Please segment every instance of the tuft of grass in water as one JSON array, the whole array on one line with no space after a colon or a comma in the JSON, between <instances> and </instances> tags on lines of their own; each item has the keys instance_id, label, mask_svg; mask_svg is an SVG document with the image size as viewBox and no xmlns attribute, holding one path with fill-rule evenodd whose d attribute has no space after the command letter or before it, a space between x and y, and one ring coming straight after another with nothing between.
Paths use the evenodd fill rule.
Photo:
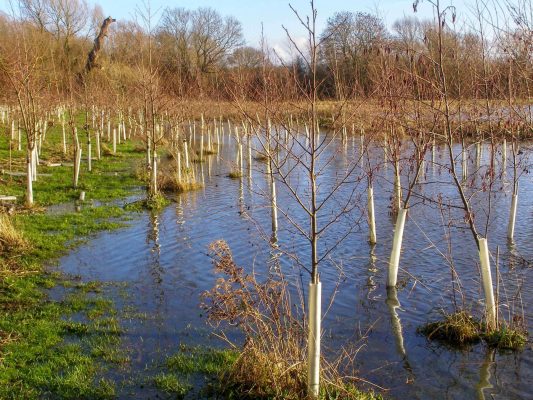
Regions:
<instances>
[{"instance_id":1,"label":"tuft of grass in water","mask_svg":"<svg viewBox=\"0 0 533 400\"><path fill-rule=\"evenodd\" d=\"M174 395L178 398L183 398L191 389L191 385L187 383L182 382L180 378L174 374L160 373L154 377L154 383L157 388L165 393Z\"/></svg>"},{"instance_id":2,"label":"tuft of grass in water","mask_svg":"<svg viewBox=\"0 0 533 400\"><path fill-rule=\"evenodd\" d=\"M487 342L488 346L503 350L520 350L524 348L527 343L527 331L524 329L511 327L504 324L499 329L488 332L483 335L484 340Z\"/></svg>"},{"instance_id":3,"label":"tuft of grass in water","mask_svg":"<svg viewBox=\"0 0 533 400\"><path fill-rule=\"evenodd\" d=\"M204 148L203 153L204 151L204 155L213 155L218 153L216 149L217 148L215 147L211 149L207 148ZM214 145L216 146L216 144Z\"/></svg>"},{"instance_id":4,"label":"tuft of grass in water","mask_svg":"<svg viewBox=\"0 0 533 400\"><path fill-rule=\"evenodd\" d=\"M344 383L336 384L327 383L322 385L321 389L320 398L326 400L338 400L342 399L351 400L384 400L383 396L379 394L372 391L365 392L360 390L354 385L348 383Z\"/></svg>"},{"instance_id":5,"label":"tuft of grass in water","mask_svg":"<svg viewBox=\"0 0 533 400\"><path fill-rule=\"evenodd\" d=\"M160 210L169 205L170 204L170 200L160 193L156 194L148 197L145 201L145 208L149 210L155 211Z\"/></svg>"},{"instance_id":6,"label":"tuft of grass in water","mask_svg":"<svg viewBox=\"0 0 533 400\"><path fill-rule=\"evenodd\" d=\"M528 334L525 328L519 326L513 327L505 323L501 323L498 329L490 329L465 311L461 311L451 314L445 315L444 320L432 322L426 324L418 328L418 332L423 334L430 339L436 339L451 345L458 346L479 342L482 338L489 347L505 350L522 350L527 343Z\"/></svg>"},{"instance_id":7,"label":"tuft of grass in water","mask_svg":"<svg viewBox=\"0 0 533 400\"><path fill-rule=\"evenodd\" d=\"M194 181L179 181L176 177L172 175L160 174L158 177L158 185L159 189L165 192L181 193L190 191L197 190L203 187L201 183Z\"/></svg>"},{"instance_id":8,"label":"tuft of grass in water","mask_svg":"<svg viewBox=\"0 0 533 400\"><path fill-rule=\"evenodd\" d=\"M190 191L198 190L202 188L203 186L201 183L197 182L177 182L176 185L175 192L178 193L184 193Z\"/></svg>"},{"instance_id":9,"label":"tuft of grass in water","mask_svg":"<svg viewBox=\"0 0 533 400\"><path fill-rule=\"evenodd\" d=\"M266 162L268 161L268 157L265 155L261 154L254 157L255 162L256 161L261 162Z\"/></svg>"},{"instance_id":10,"label":"tuft of grass in water","mask_svg":"<svg viewBox=\"0 0 533 400\"><path fill-rule=\"evenodd\" d=\"M158 193L158 194L127 204L123 207L127 211L133 211L140 212L144 210L158 211L169 205L172 202L163 195Z\"/></svg>"},{"instance_id":11,"label":"tuft of grass in water","mask_svg":"<svg viewBox=\"0 0 533 400\"><path fill-rule=\"evenodd\" d=\"M238 352L228 349L218 349L198 346L194 347L180 345L179 351L175 354L168 357L165 361L163 367L163 371L154 377L154 383L157 388L165 392L181 397L189 393L193 388L191 381L195 381L200 377L207 380L207 385L201 389L201 392L208 392L214 394L221 394L224 390L221 383L230 372L231 368L239 356Z\"/></svg>"},{"instance_id":12,"label":"tuft of grass in water","mask_svg":"<svg viewBox=\"0 0 533 400\"><path fill-rule=\"evenodd\" d=\"M243 175L239 172L241 171L231 171L228 175L229 178L234 179L238 179L242 177Z\"/></svg>"},{"instance_id":13,"label":"tuft of grass in water","mask_svg":"<svg viewBox=\"0 0 533 400\"><path fill-rule=\"evenodd\" d=\"M461 311L446 315L442 321L430 322L424 325L418 329L418 332L423 334L429 338L427 339L436 339L445 342L449 344L458 346L478 342L482 336L482 330L481 323L468 313L465 311Z\"/></svg>"}]
</instances>

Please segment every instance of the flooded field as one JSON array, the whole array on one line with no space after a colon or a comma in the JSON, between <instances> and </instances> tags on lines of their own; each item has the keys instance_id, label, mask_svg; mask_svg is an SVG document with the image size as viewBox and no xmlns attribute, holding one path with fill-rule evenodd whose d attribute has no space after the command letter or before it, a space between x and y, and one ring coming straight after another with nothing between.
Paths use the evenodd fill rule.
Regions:
<instances>
[{"instance_id":1,"label":"flooded field","mask_svg":"<svg viewBox=\"0 0 533 400\"><path fill-rule=\"evenodd\" d=\"M345 346L359 348L354 362L363 386L386 389L386 397L428 399L528 399L533 378L533 352L529 343L523 352L505 352L490 350L483 343L456 350L417 334L417 328L428 321L440 318L442 310L451 311L453 297L449 260L452 260L463 287L463 298L455 299L475 315L483 315L483 294L480 283L479 260L475 243L458 210L448 207L439 207L437 199L457 199L457 193L446 170L446 149L437 143L433 164L431 151L427 154L423 175L415 186L405 230L397 291L387 291L386 282L395 218L391 211L394 171L390 163L384 163L383 150L371 144L369 149L370 159L376 169L374 181L377 233L377 245L369 245L366 217L366 179L355 178L338 196L352 196L358 205L322 238L325 246L347 233L346 239L324 261L321 267L324 305L323 334L324 356ZM122 324L126 329L124 345L131 350L131 370L117 374L140 376L183 344L221 346L223 342L214 337L200 306L202 293L213 287L217 278L208 251L209 244L220 239L227 241L239 266L265 277L271 268L280 268L295 286L307 287L308 276L284 252L308 259L308 244L281 215L279 219L276 245L271 245L271 217L266 194L268 186L264 173L265 165L255 160L250 178L246 172L240 180L227 177L235 161L236 143L224 134L219 154L207 156L207 162L196 165L198 178L203 176L205 188L175 196L173 203L158 214L146 212L135 214L128 227L111 233L103 233L60 260L59 269L87 281L97 280L118 283L121 289L112 291L119 307L132 309L144 318L123 319ZM524 316L527 327L533 324L533 293L528 285L533 277L533 247L531 239L533 222L533 184L529 175L521 175L514 244L508 244L506 237L512 187L512 171L508 160L506 173L502 173L501 150L495 156L498 172L493 191L477 192L477 184L472 183L473 205L480 225L487 229L493 274L498 252L499 288L502 315ZM349 137L345 142L336 139L325 149L334 160L324 167L323 184L354 163L361 151L359 137ZM468 165L472 180L481 179L490 160L490 147L485 145L481 156L477 158L475 146L470 147ZM278 185L278 207L289 207L290 197L283 185ZM124 398L134 393L149 396L149 389L137 387L121 393ZM229 327L227 337L238 342L243 338ZM401 176L407 182L409 171L406 167ZM296 218L305 218L293 208Z\"/></svg>"}]
</instances>

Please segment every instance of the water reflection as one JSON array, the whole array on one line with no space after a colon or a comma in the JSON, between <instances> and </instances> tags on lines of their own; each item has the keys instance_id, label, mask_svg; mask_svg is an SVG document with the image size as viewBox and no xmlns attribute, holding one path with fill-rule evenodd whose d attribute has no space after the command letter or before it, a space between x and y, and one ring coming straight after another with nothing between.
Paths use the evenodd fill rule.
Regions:
<instances>
[{"instance_id":1,"label":"water reflection","mask_svg":"<svg viewBox=\"0 0 533 400\"><path fill-rule=\"evenodd\" d=\"M370 247L369 258L369 266L367 270L368 271L367 288L368 288L367 297L370 300L374 298L373 295L377 287L376 279L376 275L378 271L377 266L377 258L375 254L376 245L371 243Z\"/></svg>"},{"instance_id":2,"label":"water reflection","mask_svg":"<svg viewBox=\"0 0 533 400\"><path fill-rule=\"evenodd\" d=\"M493 388L491 381L492 374L491 373L491 368L494 363L495 353L495 349L488 349L484 360L480 367L479 376L479 381L476 386L476 394L477 400L486 400L494 398L490 393L485 394L485 390L486 391Z\"/></svg>"},{"instance_id":3,"label":"water reflection","mask_svg":"<svg viewBox=\"0 0 533 400\"><path fill-rule=\"evenodd\" d=\"M414 379L414 374L408 359L407 351L404 344L404 340L401 321L397 312L397 310L401 306L397 296L397 289L394 287L387 287L387 298L386 303L388 307L391 319L391 325L393 334L395 338L397 352L402 357L404 369L408 372L408 382L412 382Z\"/></svg>"}]
</instances>

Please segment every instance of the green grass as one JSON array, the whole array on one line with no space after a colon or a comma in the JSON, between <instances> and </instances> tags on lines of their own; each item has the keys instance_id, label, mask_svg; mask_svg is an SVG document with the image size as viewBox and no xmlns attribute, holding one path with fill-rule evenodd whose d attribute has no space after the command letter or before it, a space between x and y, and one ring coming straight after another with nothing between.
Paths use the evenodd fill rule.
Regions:
<instances>
[{"instance_id":1,"label":"green grass","mask_svg":"<svg viewBox=\"0 0 533 400\"><path fill-rule=\"evenodd\" d=\"M522 350L527 343L528 338L527 331L520 329L509 327L505 325L499 328L501 329L488 332L484 335L484 339L490 347L496 348L502 350Z\"/></svg>"},{"instance_id":2,"label":"green grass","mask_svg":"<svg viewBox=\"0 0 533 400\"><path fill-rule=\"evenodd\" d=\"M86 135L81 127L82 117L78 117L78 135L82 149L82 162L78 188L73 188L73 166L46 167L42 162L37 169L38 180L33 184L35 204L43 206L63 203L79 199L80 190L86 191L86 199L105 201L124 197L131 193L131 189L142 184L135 175L133 167L143 159L143 155L135 151L137 143L130 141L117 145L117 156L104 156L99 160L93 160L91 172L87 171L87 144ZM40 158L43 162L47 160L66 163L73 163L73 157L70 149L64 157L61 144L62 139L61 124L56 124L47 131L46 138ZM4 171L25 172L25 139L23 140L22 151L11 151L11 167L10 169L9 134L2 134L0 138L0 165ZM23 203L26 186L26 176L11 176L6 174L0 176L0 194L16 195L19 203ZM93 157L96 157L96 143L93 132L92 141ZM73 139L67 133L69 145ZM51 176L42 176L38 174L51 174Z\"/></svg>"}]
</instances>

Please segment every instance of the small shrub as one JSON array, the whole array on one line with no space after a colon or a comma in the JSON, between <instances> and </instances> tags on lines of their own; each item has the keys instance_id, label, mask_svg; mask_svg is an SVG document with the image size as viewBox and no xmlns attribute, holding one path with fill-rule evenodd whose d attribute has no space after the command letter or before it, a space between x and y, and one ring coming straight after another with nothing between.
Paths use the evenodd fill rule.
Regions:
<instances>
[{"instance_id":1,"label":"small shrub","mask_svg":"<svg viewBox=\"0 0 533 400\"><path fill-rule=\"evenodd\" d=\"M234 263L230 249L224 241L218 241L210 244L210 251L213 258L216 272L222 275L211 290L204 293L202 308L206 311L209 321L216 326L223 322L239 327L246 339L244 345L232 364L227 367L221 382L220 390L226 398L253 399L275 399L294 400L307 398L307 366L306 331L297 307L291 299L287 281L280 271L271 273L265 279L259 279L255 273L249 274ZM321 398L328 399L367 400L376 400L382 397L371 392L361 392L353 385L353 381L340 375L339 367L353 360L353 354L343 354L332 363L324 360L321 373L322 377ZM182 369L189 365L183 364ZM217 360L216 364L223 360Z\"/></svg>"}]
</instances>

